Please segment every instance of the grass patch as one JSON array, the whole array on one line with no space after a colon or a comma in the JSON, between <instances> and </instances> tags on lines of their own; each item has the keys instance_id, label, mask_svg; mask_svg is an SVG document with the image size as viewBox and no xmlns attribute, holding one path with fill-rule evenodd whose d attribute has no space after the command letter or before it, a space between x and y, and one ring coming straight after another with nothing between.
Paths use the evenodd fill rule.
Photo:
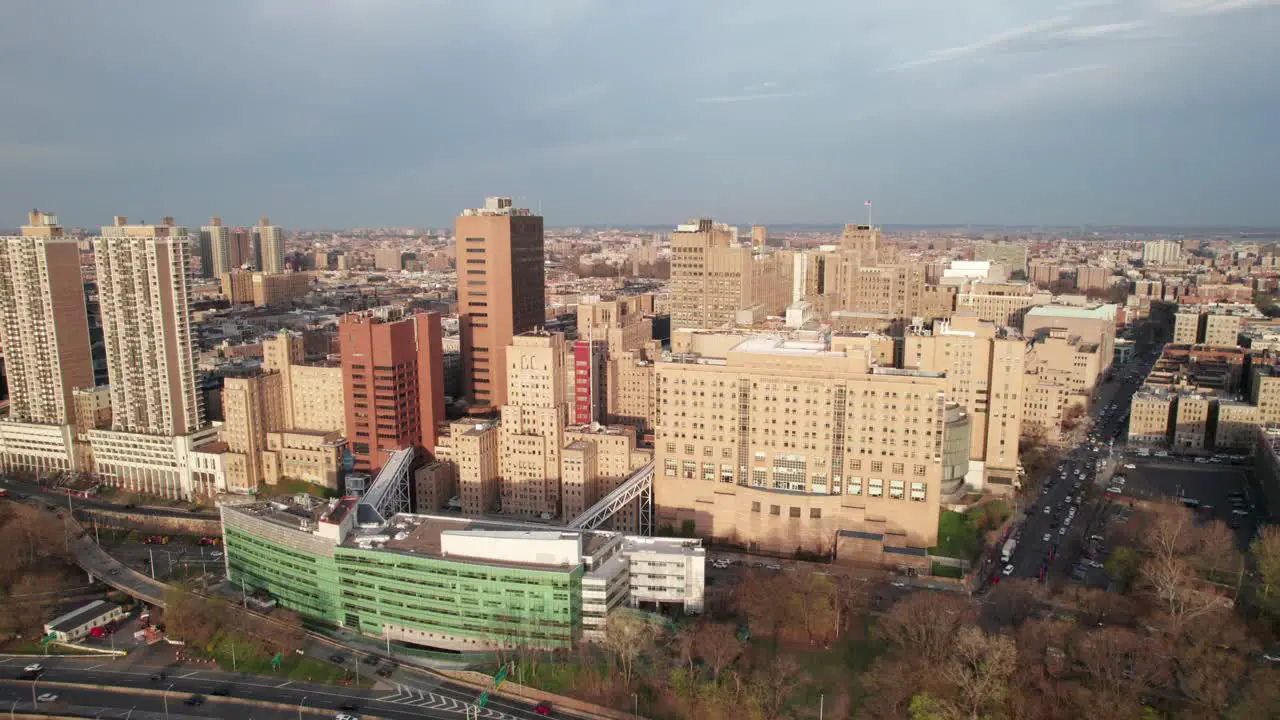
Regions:
<instances>
[{"instance_id":1,"label":"grass patch","mask_svg":"<svg viewBox=\"0 0 1280 720\"><path fill-rule=\"evenodd\" d=\"M336 685L340 684L347 675L343 666L294 653L282 655L280 669L273 668L271 664L273 655L253 652L253 644L230 634L223 634L205 656L213 658L223 671L233 671L233 643L235 655L234 671L245 674L265 676L290 680ZM372 687L373 681L361 674L359 687ZM355 685L353 680L350 685Z\"/></svg>"},{"instance_id":2,"label":"grass patch","mask_svg":"<svg viewBox=\"0 0 1280 720\"><path fill-rule=\"evenodd\" d=\"M325 487L301 480L286 478L282 478L277 484L273 485L262 484L257 488L256 496L260 498L276 498L304 494L326 499L337 497L337 492Z\"/></svg>"},{"instance_id":3,"label":"grass patch","mask_svg":"<svg viewBox=\"0 0 1280 720\"><path fill-rule=\"evenodd\" d=\"M931 569L931 575L939 577L959 579L963 578L963 572L960 567L939 563L933 563Z\"/></svg>"},{"instance_id":4,"label":"grass patch","mask_svg":"<svg viewBox=\"0 0 1280 720\"><path fill-rule=\"evenodd\" d=\"M5 653L27 655L37 655L44 656L45 648L39 639L29 638L10 640L0 645L0 651ZM48 655L99 655L90 651L50 643L48 647Z\"/></svg>"},{"instance_id":5,"label":"grass patch","mask_svg":"<svg viewBox=\"0 0 1280 720\"><path fill-rule=\"evenodd\" d=\"M950 511L942 511L939 518L938 544L928 551L933 555L970 560L976 556L980 544L977 530L972 517L967 514Z\"/></svg>"}]
</instances>

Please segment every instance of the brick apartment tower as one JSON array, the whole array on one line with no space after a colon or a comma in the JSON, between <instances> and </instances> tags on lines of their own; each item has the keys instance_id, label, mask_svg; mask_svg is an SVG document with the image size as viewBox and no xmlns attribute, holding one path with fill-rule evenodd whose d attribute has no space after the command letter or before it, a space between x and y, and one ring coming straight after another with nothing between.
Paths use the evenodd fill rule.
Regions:
<instances>
[{"instance_id":1,"label":"brick apartment tower","mask_svg":"<svg viewBox=\"0 0 1280 720\"><path fill-rule=\"evenodd\" d=\"M496 414L507 399L506 350L513 337L544 325L545 314L545 282L543 218L513 206L510 198L489 197L483 208L468 209L456 218L455 236L458 274L458 305L464 393L476 414Z\"/></svg>"},{"instance_id":2,"label":"brick apartment tower","mask_svg":"<svg viewBox=\"0 0 1280 720\"><path fill-rule=\"evenodd\" d=\"M72 390L93 388L94 382L87 317L77 240L65 236L54 215L32 210L29 224L21 228L20 235L0 238L0 344L3 348L9 395L9 418L16 421L65 425L72 422L73 412Z\"/></svg>"},{"instance_id":3,"label":"brick apartment tower","mask_svg":"<svg viewBox=\"0 0 1280 720\"><path fill-rule=\"evenodd\" d=\"M130 225L124 216L116 216L113 225L101 227L101 236L94 243L104 340L106 346L114 430L173 437L195 432L204 425L204 409L197 389L188 279L190 249L185 228L178 226L167 216L160 225Z\"/></svg>"},{"instance_id":4,"label":"brick apartment tower","mask_svg":"<svg viewBox=\"0 0 1280 720\"><path fill-rule=\"evenodd\" d=\"M445 419L442 337L439 313L408 314L399 308L384 307L343 316L339 325L346 411L346 427L355 470L376 474L394 451L413 446L434 450L437 439L437 424Z\"/></svg>"}]
</instances>

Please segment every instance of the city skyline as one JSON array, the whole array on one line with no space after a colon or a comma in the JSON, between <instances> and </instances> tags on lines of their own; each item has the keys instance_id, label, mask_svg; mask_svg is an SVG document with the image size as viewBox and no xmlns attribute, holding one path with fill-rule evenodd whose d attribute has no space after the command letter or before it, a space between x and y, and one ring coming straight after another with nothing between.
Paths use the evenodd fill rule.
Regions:
<instances>
[{"instance_id":1,"label":"city skyline","mask_svg":"<svg viewBox=\"0 0 1280 720\"><path fill-rule=\"evenodd\" d=\"M873 8L826 2L799 10L764 2L700 6L550 1L533 8L511 3L480 9L334 0L320 3L220 4L214 8L139 2L125 11L82 7L74 17L54 17L41 5L10 10L0 83L16 108L0 131L0 146L11 167L0 186L17 206L62 208L64 226L93 227L118 211L153 220L170 214L197 228L213 213L246 225L267 211L284 227L449 226L451 217L481 196L502 192L560 225L637 224L703 215L761 224L859 222L869 197L877 224L954 224L1264 226L1280 224L1267 192L1280 178L1266 127L1280 103L1270 79L1280 52L1268 41L1280 28L1280 7L1272 0L1185 0L1048 3L983 2L979 7ZM235 41L245 52L216 54L184 39L195 33ZM50 28L61 50L55 57L38 51L45 39L30 27ZM131 47L129 54L102 54L103 36ZM189 169L184 183L170 180L174 168ZM130 112L142 103L166 112Z\"/></svg>"}]
</instances>

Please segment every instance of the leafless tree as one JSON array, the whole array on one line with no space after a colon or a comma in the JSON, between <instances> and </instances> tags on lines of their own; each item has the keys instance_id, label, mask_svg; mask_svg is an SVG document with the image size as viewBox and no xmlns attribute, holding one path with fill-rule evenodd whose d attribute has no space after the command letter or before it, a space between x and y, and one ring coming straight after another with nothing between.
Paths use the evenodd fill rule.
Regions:
<instances>
[{"instance_id":1,"label":"leafless tree","mask_svg":"<svg viewBox=\"0 0 1280 720\"><path fill-rule=\"evenodd\" d=\"M801 683L803 679L798 661L791 655L780 655L770 662L758 668L754 676L755 685L760 691L760 704L766 718L778 718L790 695Z\"/></svg>"},{"instance_id":2,"label":"leafless tree","mask_svg":"<svg viewBox=\"0 0 1280 720\"><path fill-rule=\"evenodd\" d=\"M697 656L711 669L713 680L718 681L721 673L736 659L743 649L743 644L738 638L733 626L726 623L706 623L699 625L694 635L694 645Z\"/></svg>"},{"instance_id":3,"label":"leafless tree","mask_svg":"<svg viewBox=\"0 0 1280 720\"><path fill-rule=\"evenodd\" d=\"M630 613L614 612L607 621L604 642L605 647L612 653L626 685L630 687L634 674L635 666L638 659L651 650L657 637L657 630L653 624L642 618Z\"/></svg>"},{"instance_id":4,"label":"leafless tree","mask_svg":"<svg viewBox=\"0 0 1280 720\"><path fill-rule=\"evenodd\" d=\"M897 602L877 623L877 628L882 637L891 644L903 650L920 654L928 663L939 664L947 655L958 630L964 625L970 614L970 609L962 599L929 593L915 593Z\"/></svg>"},{"instance_id":5,"label":"leafless tree","mask_svg":"<svg viewBox=\"0 0 1280 720\"><path fill-rule=\"evenodd\" d=\"M957 634L953 648L953 660L947 667L945 675L958 689L961 702L971 718L979 718L987 716L1007 698L1008 681L1017 666L1017 650L1012 638L1002 635L988 635L975 626L966 626Z\"/></svg>"},{"instance_id":6,"label":"leafless tree","mask_svg":"<svg viewBox=\"0 0 1280 720\"><path fill-rule=\"evenodd\" d=\"M1198 577L1189 563L1178 556L1155 555L1143 565L1142 573L1144 582L1168 620L1170 631L1181 632L1188 622L1208 614L1222 610L1226 607L1226 600Z\"/></svg>"}]
</instances>

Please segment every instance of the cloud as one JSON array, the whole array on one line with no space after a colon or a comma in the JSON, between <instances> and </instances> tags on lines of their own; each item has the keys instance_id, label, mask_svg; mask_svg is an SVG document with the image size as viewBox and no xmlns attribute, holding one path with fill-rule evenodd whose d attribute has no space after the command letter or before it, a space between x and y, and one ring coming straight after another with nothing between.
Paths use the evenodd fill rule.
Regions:
<instances>
[{"instance_id":1,"label":"cloud","mask_svg":"<svg viewBox=\"0 0 1280 720\"><path fill-rule=\"evenodd\" d=\"M1066 77L1083 73L1096 72L1105 69L1106 66L1101 64L1089 64L1076 66L1059 70L1051 71L1037 74L1036 78L1043 80Z\"/></svg>"},{"instance_id":2,"label":"cloud","mask_svg":"<svg viewBox=\"0 0 1280 720\"><path fill-rule=\"evenodd\" d=\"M1208 15L1280 7L1280 0L1161 0L1161 5L1165 11L1176 14L1187 15Z\"/></svg>"},{"instance_id":3,"label":"cloud","mask_svg":"<svg viewBox=\"0 0 1280 720\"><path fill-rule=\"evenodd\" d=\"M746 93L734 95L707 96L697 98L695 102L703 104L726 104L743 102L747 102L794 97L795 93L785 92L758 92L756 93Z\"/></svg>"}]
</instances>

